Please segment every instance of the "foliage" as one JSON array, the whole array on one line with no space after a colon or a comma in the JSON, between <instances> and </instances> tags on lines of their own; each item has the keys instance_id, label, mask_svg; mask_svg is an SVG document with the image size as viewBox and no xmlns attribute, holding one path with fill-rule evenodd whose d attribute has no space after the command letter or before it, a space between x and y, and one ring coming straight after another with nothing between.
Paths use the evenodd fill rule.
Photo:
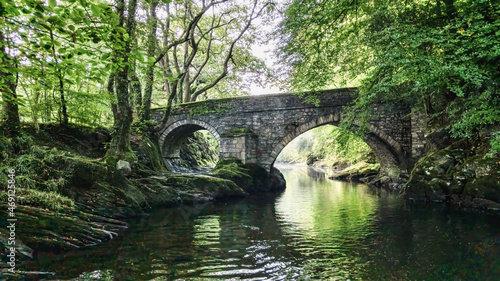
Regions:
<instances>
[{"instance_id":1,"label":"foliage","mask_svg":"<svg viewBox=\"0 0 500 281\"><path fill-rule=\"evenodd\" d=\"M123 122L122 126L115 127L114 136L124 138L128 133L126 120L129 115L126 102L134 101L137 115L142 121L149 120L149 108L151 104L162 105L172 105L169 94L175 86L177 95L171 97L179 103L190 100L239 95L244 92L235 88L250 73L262 73L266 65L252 55L249 48L257 39L258 30L252 25L255 20L272 11L270 2L257 0L249 2L188 0L184 1L117 1L113 3L100 0L5 0L0 5L0 58L2 72L0 74L3 110L2 117L39 124L58 122L66 126L70 123L93 126L111 126L113 118ZM114 148L119 144L112 142L110 148Z\"/></svg>"},{"instance_id":2,"label":"foliage","mask_svg":"<svg viewBox=\"0 0 500 281\"><path fill-rule=\"evenodd\" d=\"M208 98L221 95L220 90L226 90L222 95L233 94L227 90L233 91L242 87L234 83L243 81L242 76L251 73L257 73L265 68L265 64L250 53L250 46L256 39L258 32L252 25L253 21L265 14L271 6L270 1L174 1L167 4L158 4L158 11L165 15L158 33L162 39L158 43L161 49L157 57L151 58L153 62L159 64L158 72L162 87L166 90L167 95L179 102L185 102L194 101L199 98ZM231 78L222 81L226 77Z\"/></svg>"},{"instance_id":3,"label":"foliage","mask_svg":"<svg viewBox=\"0 0 500 281\"><path fill-rule=\"evenodd\" d=\"M101 87L110 69L119 65L111 65L108 53L113 44L120 44L112 41L111 34L116 31L116 16L108 4L98 2L76 1L69 0L44 2L33 0L17 0L9 2L11 9L4 15L1 28L9 32L5 43L15 62L16 68L12 71L17 77L18 102L21 106L21 115L35 123L42 122L50 122L55 120L67 124L69 117L72 122L91 125L104 124L109 120L109 100Z\"/></svg>"},{"instance_id":4,"label":"foliage","mask_svg":"<svg viewBox=\"0 0 500 281\"><path fill-rule=\"evenodd\" d=\"M219 160L219 144L217 140L209 131L205 130L201 130L195 132L182 143L181 148L181 159L185 161L187 166L193 166L190 168L207 167L214 167Z\"/></svg>"},{"instance_id":5,"label":"foliage","mask_svg":"<svg viewBox=\"0 0 500 281\"><path fill-rule=\"evenodd\" d=\"M347 0L333 1L295 0L287 5L279 30L282 44L280 54L283 63L290 64L289 85L298 90L314 90L337 86L359 86L360 96L348 119L354 120L374 102L407 103L435 118L451 117L450 132L455 137L470 137L486 126L500 123L500 96L499 87L500 71L498 67L500 63L500 5L498 1L480 0L395 1L391 0L373 1L353 1Z\"/></svg>"},{"instance_id":6,"label":"foliage","mask_svg":"<svg viewBox=\"0 0 500 281\"><path fill-rule=\"evenodd\" d=\"M371 162L375 160L374 156L369 147L361 138L346 130L338 127L328 125L313 129L303 134L295 139L288 145L284 149L277 161L305 163L307 162L311 163L317 161L322 165L333 167L331 166L353 165L364 161Z\"/></svg>"},{"instance_id":7,"label":"foliage","mask_svg":"<svg viewBox=\"0 0 500 281\"><path fill-rule=\"evenodd\" d=\"M490 141L491 148L489 153L487 154L486 155L487 158L491 158L495 156L495 155L499 155L500 157L500 131L499 131L492 133L492 138Z\"/></svg>"}]
</instances>

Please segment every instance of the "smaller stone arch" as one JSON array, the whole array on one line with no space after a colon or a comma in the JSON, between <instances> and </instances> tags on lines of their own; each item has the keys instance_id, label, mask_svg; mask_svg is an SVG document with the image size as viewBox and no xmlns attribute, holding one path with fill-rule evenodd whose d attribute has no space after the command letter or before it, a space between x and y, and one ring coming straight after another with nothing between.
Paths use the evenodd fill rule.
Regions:
<instances>
[{"instance_id":1,"label":"smaller stone arch","mask_svg":"<svg viewBox=\"0 0 500 281\"><path fill-rule=\"evenodd\" d=\"M396 167L404 171L407 169L407 165L402 146L390 136L382 130L369 123L368 128L370 132L364 137L364 141L370 146L381 165L381 170L387 170ZM300 135L314 128L328 124L338 126L341 119L340 112L337 111L331 114L323 116L306 123L300 125L288 134L277 144L273 148L270 154L269 153L270 158L266 164L272 167L279 154L287 144ZM358 126L359 122L354 122L353 125Z\"/></svg>"},{"instance_id":2,"label":"smaller stone arch","mask_svg":"<svg viewBox=\"0 0 500 281\"><path fill-rule=\"evenodd\" d=\"M195 132L199 130L206 130L210 132L216 139L220 147L221 139L220 135L218 132L213 126L203 121L194 119L195 120L188 120L186 119L177 121L167 126L164 131L160 134L159 141L160 146L163 158L179 158L180 154L180 146L184 140Z\"/></svg>"}]
</instances>

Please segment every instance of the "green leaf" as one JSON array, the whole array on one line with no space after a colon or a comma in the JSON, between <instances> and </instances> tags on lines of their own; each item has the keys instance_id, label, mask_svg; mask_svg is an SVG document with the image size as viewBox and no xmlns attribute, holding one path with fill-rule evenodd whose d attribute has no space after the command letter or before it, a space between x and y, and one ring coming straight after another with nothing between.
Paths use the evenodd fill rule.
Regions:
<instances>
[{"instance_id":1,"label":"green leaf","mask_svg":"<svg viewBox=\"0 0 500 281\"><path fill-rule=\"evenodd\" d=\"M69 29L72 31L76 30L75 29L75 26L73 25L69 25L68 28Z\"/></svg>"},{"instance_id":2,"label":"green leaf","mask_svg":"<svg viewBox=\"0 0 500 281\"><path fill-rule=\"evenodd\" d=\"M168 4L172 2L172 0L162 0L163 3Z\"/></svg>"},{"instance_id":3,"label":"green leaf","mask_svg":"<svg viewBox=\"0 0 500 281\"><path fill-rule=\"evenodd\" d=\"M98 6L94 4L91 4L91 8L92 12L94 15L94 16L99 17L101 14L101 8Z\"/></svg>"},{"instance_id":4,"label":"green leaf","mask_svg":"<svg viewBox=\"0 0 500 281\"><path fill-rule=\"evenodd\" d=\"M144 58L142 54L138 52L136 55L137 59L141 62L144 62Z\"/></svg>"},{"instance_id":5,"label":"green leaf","mask_svg":"<svg viewBox=\"0 0 500 281\"><path fill-rule=\"evenodd\" d=\"M49 0L49 3L50 7L54 8L55 6L56 8L57 4L56 0Z\"/></svg>"},{"instance_id":6,"label":"green leaf","mask_svg":"<svg viewBox=\"0 0 500 281\"><path fill-rule=\"evenodd\" d=\"M101 60L106 60L110 57L110 53L105 53L105 54L101 56Z\"/></svg>"}]
</instances>

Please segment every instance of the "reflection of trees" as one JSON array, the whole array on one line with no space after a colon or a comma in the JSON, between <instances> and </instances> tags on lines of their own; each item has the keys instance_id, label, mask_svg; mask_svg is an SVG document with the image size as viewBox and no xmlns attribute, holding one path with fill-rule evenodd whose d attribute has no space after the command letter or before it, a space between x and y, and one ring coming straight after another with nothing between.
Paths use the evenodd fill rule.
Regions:
<instances>
[{"instance_id":1,"label":"reflection of trees","mask_svg":"<svg viewBox=\"0 0 500 281\"><path fill-rule=\"evenodd\" d=\"M316 181L307 177L307 171L281 169L286 177L288 189L277 198L267 195L231 203L205 204L152 211L150 216L131 224L131 228L117 239L105 244L70 252L60 256L39 254L38 264L30 264L25 270L56 271L59 279L76 277L82 272L94 273L99 269L114 275L115 280L173 280L177 278L208 277L219 279L258 277L270 278L290 274L290 276L305 275L314 280L344 279L383 280L448 280L453 279L478 280L477 276L491 276L498 271L498 254L500 250L498 217L485 222L483 217L476 214L451 214L434 208L419 205L403 204L393 194L359 185L330 181ZM294 276L286 280L295 280Z\"/></svg>"},{"instance_id":2,"label":"reflection of trees","mask_svg":"<svg viewBox=\"0 0 500 281\"><path fill-rule=\"evenodd\" d=\"M309 167L307 169L307 176L310 178L303 177L303 179L306 183L309 179L320 182L324 182L326 179L325 173Z\"/></svg>"},{"instance_id":3,"label":"reflection of trees","mask_svg":"<svg viewBox=\"0 0 500 281\"><path fill-rule=\"evenodd\" d=\"M276 211L285 236L293 237L290 242L292 246L300 252L302 256L309 257L305 261L306 271L318 278L329 276L356 277L360 272L360 250L367 247L363 242L370 233L370 227L378 206L377 198L372 195L365 186L359 185L355 187L351 184L334 181L316 181L306 176L306 172L300 172L296 170L290 171L282 169L287 181L287 185L295 188L289 188L278 200L276 204Z\"/></svg>"}]
</instances>

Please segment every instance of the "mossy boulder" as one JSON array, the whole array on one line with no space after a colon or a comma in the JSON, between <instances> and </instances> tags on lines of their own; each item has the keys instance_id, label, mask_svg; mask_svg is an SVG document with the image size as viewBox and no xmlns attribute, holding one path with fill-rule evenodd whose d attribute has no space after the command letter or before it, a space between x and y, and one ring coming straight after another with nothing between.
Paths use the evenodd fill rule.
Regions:
<instances>
[{"instance_id":1,"label":"mossy boulder","mask_svg":"<svg viewBox=\"0 0 500 281\"><path fill-rule=\"evenodd\" d=\"M492 209L497 209L500 202L500 157L485 158L483 153L475 153L470 149L474 146L462 140L435 152L419 160L416 164L412 172L409 180L402 190L402 195L406 198L417 200L423 200L443 202L449 202L469 207ZM488 150L477 147L477 151L483 152Z\"/></svg>"},{"instance_id":2,"label":"mossy boulder","mask_svg":"<svg viewBox=\"0 0 500 281\"><path fill-rule=\"evenodd\" d=\"M358 180L362 178L368 178L376 176L379 172L380 168L380 164L376 163L376 164L369 163L362 161L348 167L339 171L332 172L332 174L328 177L332 179L349 180Z\"/></svg>"},{"instance_id":3,"label":"mossy boulder","mask_svg":"<svg viewBox=\"0 0 500 281\"><path fill-rule=\"evenodd\" d=\"M463 194L472 198L480 198L500 203L500 158L484 159L481 157L476 156L469 159L462 165L463 169L470 172L471 177L466 177L463 181L464 185Z\"/></svg>"},{"instance_id":4,"label":"mossy boulder","mask_svg":"<svg viewBox=\"0 0 500 281\"><path fill-rule=\"evenodd\" d=\"M445 201L447 196L449 193L449 187L453 179L451 171L456 163L454 155L457 153L450 149L443 149L427 156L419 160L412 171L408 183L404 186L402 191L406 197L415 200L428 200L440 202Z\"/></svg>"},{"instance_id":5,"label":"mossy boulder","mask_svg":"<svg viewBox=\"0 0 500 281\"><path fill-rule=\"evenodd\" d=\"M280 171L273 167L271 173L258 164L243 164L239 159L225 159L220 161L212 172L216 176L222 178L231 180L248 193L267 192L276 192L283 191L286 187L286 181Z\"/></svg>"}]
</instances>

